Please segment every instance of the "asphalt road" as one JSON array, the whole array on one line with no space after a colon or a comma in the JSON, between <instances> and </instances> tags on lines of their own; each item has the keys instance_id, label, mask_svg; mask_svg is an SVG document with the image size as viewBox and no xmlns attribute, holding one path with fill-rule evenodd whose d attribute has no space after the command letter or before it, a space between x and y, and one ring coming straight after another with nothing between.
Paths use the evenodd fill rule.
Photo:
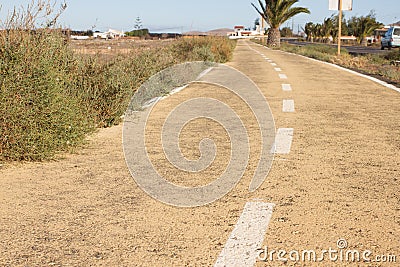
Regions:
<instances>
[{"instance_id":1,"label":"asphalt road","mask_svg":"<svg viewBox=\"0 0 400 267\"><path fill-rule=\"evenodd\" d=\"M361 46L355 46L343 45L342 47L348 50L350 54L354 54L358 55L363 54L384 54L389 52L390 51L386 49L381 51L380 47L373 47L367 46L369 47ZM290 44L301 46L313 45L318 44L323 45L319 43L314 43L301 41L293 40L284 40ZM337 47L337 45L335 44L325 44L333 47Z\"/></svg>"}]
</instances>

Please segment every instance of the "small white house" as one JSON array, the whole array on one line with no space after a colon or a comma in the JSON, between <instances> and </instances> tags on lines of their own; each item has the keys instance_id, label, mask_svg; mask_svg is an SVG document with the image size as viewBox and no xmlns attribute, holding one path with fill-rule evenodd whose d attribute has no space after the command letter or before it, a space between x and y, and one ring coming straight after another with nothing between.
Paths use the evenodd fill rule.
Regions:
<instances>
[{"instance_id":1,"label":"small white house","mask_svg":"<svg viewBox=\"0 0 400 267\"><path fill-rule=\"evenodd\" d=\"M263 33L261 33L260 26L257 27L256 30L246 30L244 26L235 26L234 28L234 32L231 32L226 35L228 35L230 39L238 39L253 38L258 37L263 35Z\"/></svg>"},{"instance_id":2,"label":"small white house","mask_svg":"<svg viewBox=\"0 0 400 267\"><path fill-rule=\"evenodd\" d=\"M85 36L71 35L70 38L74 40L86 40L90 38L89 36Z\"/></svg>"},{"instance_id":3,"label":"small white house","mask_svg":"<svg viewBox=\"0 0 400 267\"><path fill-rule=\"evenodd\" d=\"M246 31L245 30L245 27L243 26L235 26L234 28L234 32L235 32L237 36L242 36L242 32Z\"/></svg>"},{"instance_id":4,"label":"small white house","mask_svg":"<svg viewBox=\"0 0 400 267\"><path fill-rule=\"evenodd\" d=\"M106 32L94 32L93 34L93 38L110 39L112 39L124 37L126 36L124 32L123 31L113 30L115 29L110 29Z\"/></svg>"}]
</instances>

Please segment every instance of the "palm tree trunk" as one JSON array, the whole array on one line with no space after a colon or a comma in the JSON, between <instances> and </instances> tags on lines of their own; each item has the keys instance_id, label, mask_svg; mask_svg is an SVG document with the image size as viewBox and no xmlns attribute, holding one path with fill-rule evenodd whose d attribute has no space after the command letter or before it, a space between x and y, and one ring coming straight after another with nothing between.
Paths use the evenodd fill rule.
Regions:
<instances>
[{"instance_id":1,"label":"palm tree trunk","mask_svg":"<svg viewBox=\"0 0 400 267\"><path fill-rule=\"evenodd\" d=\"M280 46L280 33L279 28L273 28L269 29L268 33L267 46L271 47L275 47L279 48Z\"/></svg>"},{"instance_id":2,"label":"palm tree trunk","mask_svg":"<svg viewBox=\"0 0 400 267\"><path fill-rule=\"evenodd\" d=\"M361 46L368 46L368 42L366 37L364 36L362 36L361 39Z\"/></svg>"}]
</instances>

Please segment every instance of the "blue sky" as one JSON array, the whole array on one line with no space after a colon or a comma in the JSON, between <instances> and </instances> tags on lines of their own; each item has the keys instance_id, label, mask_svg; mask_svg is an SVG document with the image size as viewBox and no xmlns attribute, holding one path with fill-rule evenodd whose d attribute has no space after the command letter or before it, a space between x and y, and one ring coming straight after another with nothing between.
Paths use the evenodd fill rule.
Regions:
<instances>
[{"instance_id":1,"label":"blue sky","mask_svg":"<svg viewBox=\"0 0 400 267\"><path fill-rule=\"evenodd\" d=\"M235 25L244 25L248 28L252 26L257 14L251 5L252 1L257 4L257 0L206 0L196 1L170 0L166 1L156 0L112 0L66 0L68 7L62 16L60 22L62 26L78 30L90 29L95 24L98 31L106 30L110 28L127 31L133 29L137 15L141 18L143 26L154 32L184 32L192 30L199 30L204 31L219 28L231 28ZM400 0L353 0L353 11L344 13L346 17L365 15L371 10L375 10L378 20L386 24L392 23L400 20ZM311 15L299 15L284 25L291 27L293 22L295 30L310 21L317 22L322 22L324 18L335 13L328 10L328 0L300 0L297 5L307 7L311 10ZM1 19L4 19L6 12L14 6L26 6L31 0L10 0L6 2L2 0Z\"/></svg>"}]
</instances>

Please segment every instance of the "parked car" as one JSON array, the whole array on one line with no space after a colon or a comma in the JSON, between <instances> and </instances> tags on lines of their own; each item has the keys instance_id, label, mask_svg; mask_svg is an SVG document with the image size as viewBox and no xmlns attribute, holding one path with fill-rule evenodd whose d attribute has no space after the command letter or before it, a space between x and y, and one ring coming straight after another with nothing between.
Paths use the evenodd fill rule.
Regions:
<instances>
[{"instance_id":1,"label":"parked car","mask_svg":"<svg viewBox=\"0 0 400 267\"><path fill-rule=\"evenodd\" d=\"M389 50L390 49L393 47L400 47L400 26L393 26L389 28L389 29L383 37L382 36L381 43L381 49L384 50L386 46Z\"/></svg>"}]
</instances>

